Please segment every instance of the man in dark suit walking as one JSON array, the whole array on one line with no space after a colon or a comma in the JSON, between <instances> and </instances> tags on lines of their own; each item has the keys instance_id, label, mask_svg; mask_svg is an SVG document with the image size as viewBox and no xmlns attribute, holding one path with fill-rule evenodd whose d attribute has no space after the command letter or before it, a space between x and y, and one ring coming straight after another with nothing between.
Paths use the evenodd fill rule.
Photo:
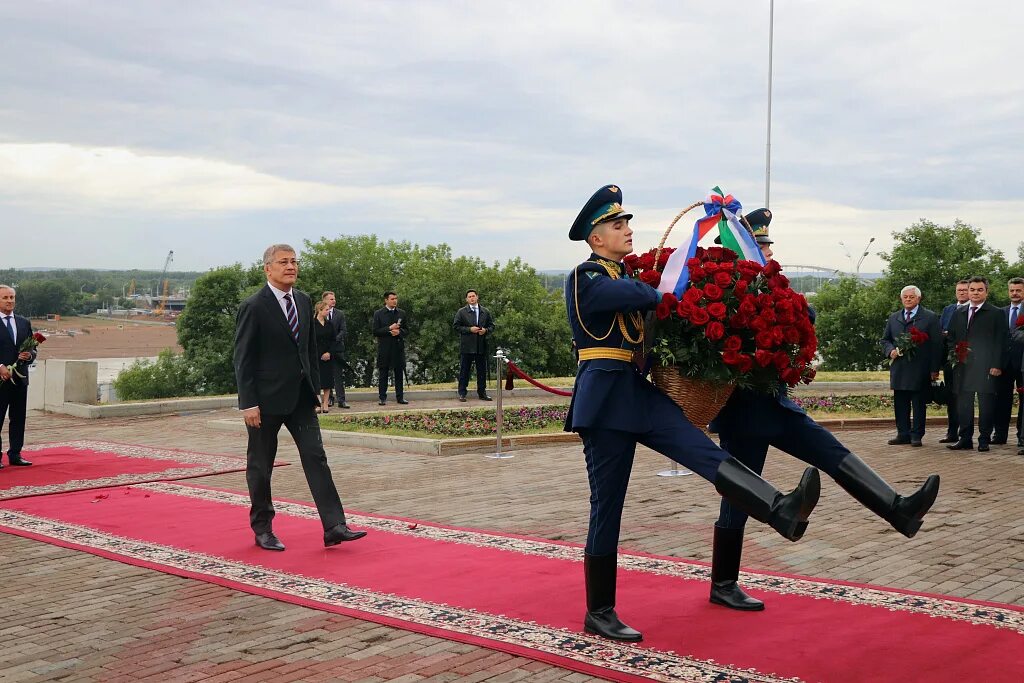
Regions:
<instances>
[{"instance_id":1,"label":"man in dark suit walking","mask_svg":"<svg viewBox=\"0 0 1024 683\"><path fill-rule=\"evenodd\" d=\"M969 304L968 293L968 282L965 278L957 282L955 289L955 302L946 306L941 313L940 322L945 344L942 357L946 358L943 365L943 375L947 398L947 429L946 436L938 442L943 443L956 443L959 439L959 429L957 400L955 394L954 369L948 360L948 355L951 347L948 341L948 331L954 315L957 311L966 310Z\"/></svg>"},{"instance_id":2,"label":"man in dark suit walking","mask_svg":"<svg viewBox=\"0 0 1024 683\"><path fill-rule=\"evenodd\" d=\"M948 339L956 354L963 345L962 362L957 362L954 378L959 410L959 438L957 442L946 447L952 450L973 450L975 394L978 396L979 416L978 452L988 451L994 416L997 378L1001 375L1007 350L1008 324L1002 310L987 302L989 282L986 278L978 276L969 279L969 306L953 316Z\"/></svg>"},{"instance_id":3,"label":"man in dark suit walking","mask_svg":"<svg viewBox=\"0 0 1024 683\"><path fill-rule=\"evenodd\" d=\"M331 396L331 406L336 399L338 406L343 409L351 408L346 402L345 385L346 351L345 347L347 328L344 313L336 307L336 298L333 291L325 291L322 295L322 300L328 304L327 321L334 329L334 342L331 348L331 365L334 376L334 389Z\"/></svg>"},{"instance_id":4,"label":"man in dark suit walking","mask_svg":"<svg viewBox=\"0 0 1024 683\"><path fill-rule=\"evenodd\" d=\"M458 310L453 321L454 328L460 335L460 369L458 381L458 393L460 401L465 402L468 389L468 383L471 366L475 364L476 370L478 398L487 401L493 400L487 395L486 388L488 361L487 350L487 336L493 333L494 325L490 312L479 304L478 292L470 288L466 294L467 305Z\"/></svg>"},{"instance_id":5,"label":"man in dark suit walking","mask_svg":"<svg viewBox=\"0 0 1024 683\"><path fill-rule=\"evenodd\" d=\"M0 433L6 417L9 417L8 430L9 439L7 455L9 464L15 466L30 466L31 462L20 457L23 446L27 409L27 397L29 378L27 367L36 357L36 351L19 351L21 344L34 333L27 318L14 314L17 293L12 287L0 284ZM14 376L8 366L13 366L20 362L24 363L23 377ZM0 439L0 455L2 455L2 439ZM0 456L0 469L4 465Z\"/></svg>"},{"instance_id":6,"label":"man in dark suit walking","mask_svg":"<svg viewBox=\"0 0 1024 683\"><path fill-rule=\"evenodd\" d=\"M916 286L908 285L902 289L900 296L903 308L890 316L881 341L884 351L890 362L890 387L894 392L894 405L897 434L895 439L888 440L889 445L909 444L920 448L925 430L926 412L926 392L931 381L938 378L945 343L941 333L939 318L930 310L921 306L921 291ZM924 333L928 337L918 345L911 341L913 348L901 346L900 336ZM911 412L914 420L911 425Z\"/></svg>"},{"instance_id":7,"label":"man in dark suit walking","mask_svg":"<svg viewBox=\"0 0 1024 683\"><path fill-rule=\"evenodd\" d=\"M367 532L349 530L343 508L327 462L315 409L319 404L320 385L317 348L312 328L312 307L308 295L294 288L299 266L294 249L284 243L267 247L263 259L267 285L242 303L236 319L234 362L239 401L248 433L246 478L251 501L250 521L258 547L281 552L286 548L273 532L272 522L275 515L271 495L271 476L277 449L279 429L284 424L294 439L306 478L324 529L324 545L328 547L363 537Z\"/></svg>"},{"instance_id":8,"label":"man in dark suit walking","mask_svg":"<svg viewBox=\"0 0 1024 683\"><path fill-rule=\"evenodd\" d=\"M385 306L374 313L372 323L372 330L378 344L377 358L379 405L386 405L388 378L393 370L396 401L400 404L409 404L404 398L404 375L406 362L404 345L408 332L408 320L404 311L398 308L398 298L396 293L392 291L385 294Z\"/></svg>"},{"instance_id":9,"label":"man in dark suit walking","mask_svg":"<svg viewBox=\"0 0 1024 683\"><path fill-rule=\"evenodd\" d=\"M1015 396L1020 396L1016 429L1016 440L1018 447L1024 447L1024 430L1022 430L1022 417L1024 417L1024 394L1017 393L1022 389L1021 376L1021 358L1024 351L1024 343L1013 341L1012 334L1008 341L1008 351L1003 368L1003 372L996 382L997 390L993 437L990 442L992 445L1006 444L1008 440L1010 422ZM1002 309L1011 333L1015 330L1017 321L1024 313L1024 278L1014 277L1008 281L1009 304Z\"/></svg>"}]
</instances>

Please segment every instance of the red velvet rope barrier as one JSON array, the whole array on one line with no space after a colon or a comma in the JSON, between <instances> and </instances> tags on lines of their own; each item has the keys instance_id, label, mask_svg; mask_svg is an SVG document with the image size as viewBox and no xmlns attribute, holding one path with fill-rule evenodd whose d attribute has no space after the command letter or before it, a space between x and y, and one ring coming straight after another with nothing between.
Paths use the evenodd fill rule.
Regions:
<instances>
[{"instance_id":1,"label":"red velvet rope barrier","mask_svg":"<svg viewBox=\"0 0 1024 683\"><path fill-rule=\"evenodd\" d=\"M514 375L528 382L536 387L553 394L569 397L573 392L550 387L543 384L526 374L512 362L508 360L507 366L510 376Z\"/></svg>"}]
</instances>

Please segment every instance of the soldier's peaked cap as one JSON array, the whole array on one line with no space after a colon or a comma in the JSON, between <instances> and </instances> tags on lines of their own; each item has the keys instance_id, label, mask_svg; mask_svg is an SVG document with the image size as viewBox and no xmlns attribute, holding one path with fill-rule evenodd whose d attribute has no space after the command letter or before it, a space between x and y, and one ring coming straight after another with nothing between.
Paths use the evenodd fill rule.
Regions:
<instances>
[{"instance_id":1,"label":"soldier's peaked cap","mask_svg":"<svg viewBox=\"0 0 1024 683\"><path fill-rule=\"evenodd\" d=\"M751 229L756 243L769 245L775 243L770 239L768 227L772 218L772 213L766 208L761 208L747 213L744 217Z\"/></svg>"},{"instance_id":2,"label":"soldier's peaked cap","mask_svg":"<svg viewBox=\"0 0 1024 683\"><path fill-rule=\"evenodd\" d=\"M582 241L587 239L594 228L601 223L622 218L630 219L634 216L622 208L622 193L619 187L615 185L606 185L595 192L581 210L569 232L569 239L575 241Z\"/></svg>"}]
</instances>

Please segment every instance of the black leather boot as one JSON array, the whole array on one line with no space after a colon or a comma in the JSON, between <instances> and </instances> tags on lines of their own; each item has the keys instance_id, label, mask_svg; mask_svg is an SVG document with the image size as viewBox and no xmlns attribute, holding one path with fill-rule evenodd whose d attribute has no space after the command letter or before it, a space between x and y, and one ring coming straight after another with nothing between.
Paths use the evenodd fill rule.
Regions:
<instances>
[{"instance_id":1,"label":"black leather boot","mask_svg":"<svg viewBox=\"0 0 1024 683\"><path fill-rule=\"evenodd\" d=\"M730 457L720 464L714 483L717 491L731 503L754 519L770 526L787 539L793 541L799 540L806 530L808 517L817 503L820 493L820 478L816 467L807 467L798 485L790 494L783 494L735 458Z\"/></svg>"},{"instance_id":2,"label":"black leather boot","mask_svg":"<svg viewBox=\"0 0 1024 683\"><path fill-rule=\"evenodd\" d=\"M713 553L711 573L712 584L709 602L740 611L764 611L764 603L748 595L737 583L743 542L743 529L721 528L717 526L714 529Z\"/></svg>"},{"instance_id":3,"label":"black leather boot","mask_svg":"<svg viewBox=\"0 0 1024 683\"><path fill-rule=\"evenodd\" d=\"M621 622L614 610L616 587L617 553L598 556L585 554L584 563L586 589L587 611L584 622L585 632L618 641L637 642L642 641L642 634Z\"/></svg>"},{"instance_id":4,"label":"black leather boot","mask_svg":"<svg viewBox=\"0 0 1024 683\"><path fill-rule=\"evenodd\" d=\"M851 453L840 462L834 480L855 499L877 515L889 523L898 531L911 539L921 527L923 518L935 502L941 481L938 475L931 475L917 492L909 496L901 496L869 466L857 456Z\"/></svg>"}]
</instances>

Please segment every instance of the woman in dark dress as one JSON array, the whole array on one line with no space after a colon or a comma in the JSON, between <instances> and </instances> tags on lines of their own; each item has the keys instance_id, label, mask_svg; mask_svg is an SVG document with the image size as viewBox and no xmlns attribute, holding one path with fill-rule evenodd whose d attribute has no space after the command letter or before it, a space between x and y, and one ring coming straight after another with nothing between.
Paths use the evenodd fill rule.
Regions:
<instances>
[{"instance_id":1,"label":"woman in dark dress","mask_svg":"<svg viewBox=\"0 0 1024 683\"><path fill-rule=\"evenodd\" d=\"M319 301L315 308L316 315L313 325L317 349L319 356L320 388L322 393L320 413L329 413L328 402L330 393L334 386L334 378L331 357L331 348L334 342L334 328L327 319L329 307L325 301Z\"/></svg>"}]
</instances>

